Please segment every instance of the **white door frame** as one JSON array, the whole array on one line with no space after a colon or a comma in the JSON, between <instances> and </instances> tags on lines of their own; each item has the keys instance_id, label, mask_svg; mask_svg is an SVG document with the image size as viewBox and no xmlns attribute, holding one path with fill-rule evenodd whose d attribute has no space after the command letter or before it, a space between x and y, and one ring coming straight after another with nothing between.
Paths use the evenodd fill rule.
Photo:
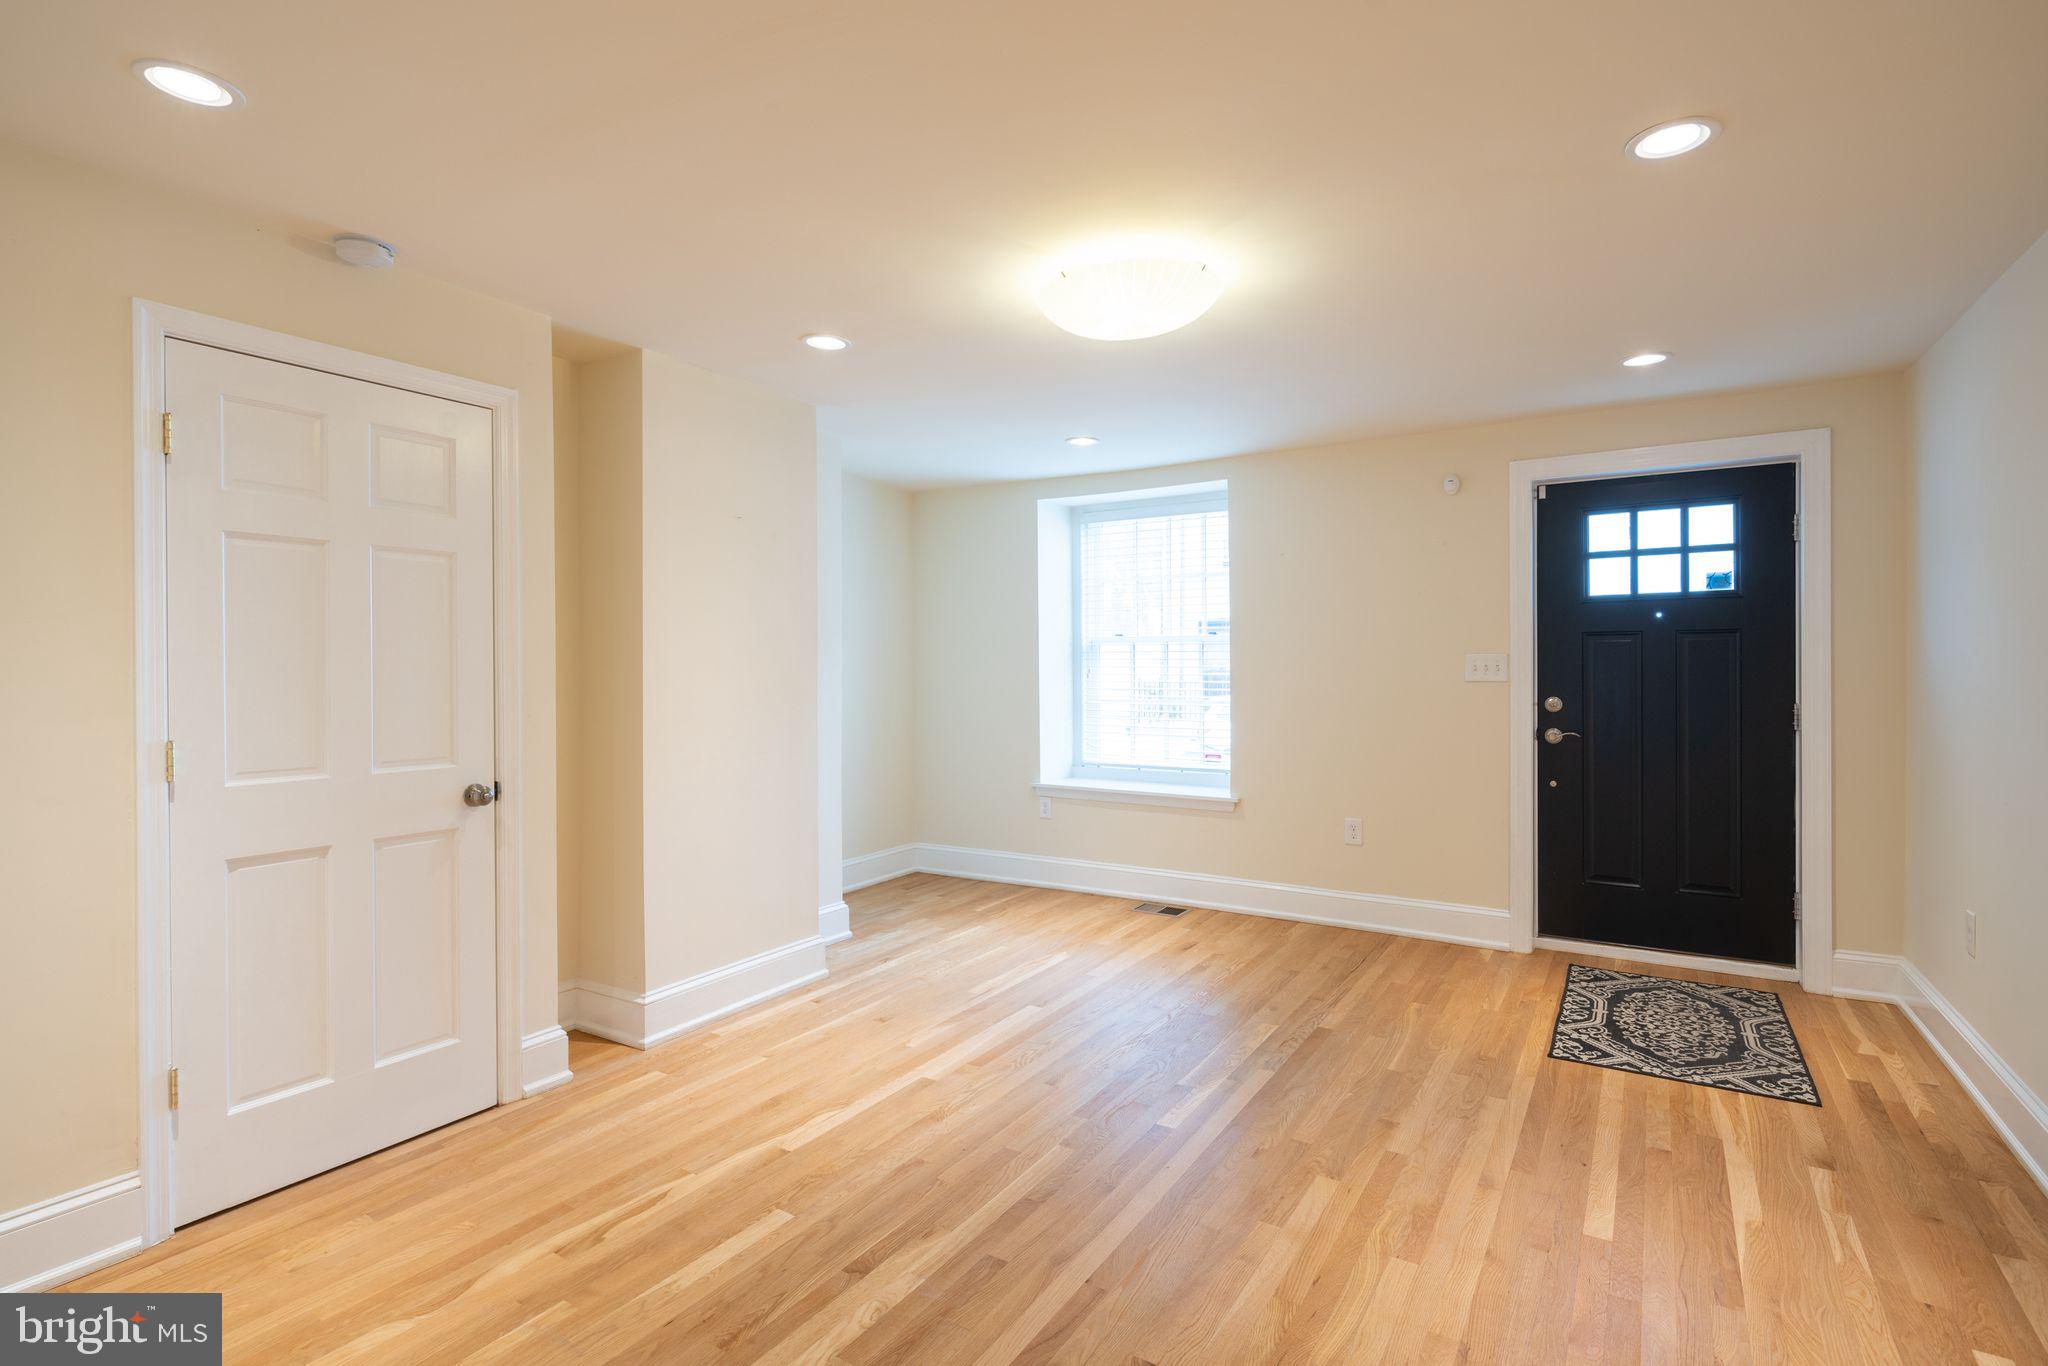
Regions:
<instances>
[{"instance_id":1,"label":"white door frame","mask_svg":"<svg viewBox=\"0 0 2048 1366\"><path fill-rule=\"evenodd\" d=\"M157 1243L172 1233L173 1134L166 1081L171 1039L168 791L163 770L167 733L165 459L161 449L165 341L181 339L486 408L492 412L495 776L505 791L495 806L497 1095L500 1103L521 1098L520 1046L523 1033L524 921L520 875L523 829L520 527L517 391L136 298L133 302L136 638L137 994L140 1177L144 1211L143 1246Z\"/></svg>"},{"instance_id":2,"label":"white door frame","mask_svg":"<svg viewBox=\"0 0 2048 1366\"><path fill-rule=\"evenodd\" d=\"M1538 723L1535 657L1535 490L1542 484L1786 462L1797 463L1798 576L1797 703L1799 707L1797 812L1799 901L1798 979L1808 992L1827 994L1831 988L1833 892L1830 429L1820 429L1512 461L1508 478L1510 667L1508 738L1510 753L1510 946L1527 953L1536 942L1536 819L1535 736ZM1664 956L1666 962L1718 962Z\"/></svg>"}]
</instances>

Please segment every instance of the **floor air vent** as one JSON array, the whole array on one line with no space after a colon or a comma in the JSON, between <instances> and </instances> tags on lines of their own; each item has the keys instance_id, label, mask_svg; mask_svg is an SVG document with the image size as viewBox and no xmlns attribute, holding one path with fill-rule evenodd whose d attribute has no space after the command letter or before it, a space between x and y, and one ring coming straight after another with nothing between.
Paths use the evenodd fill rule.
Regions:
<instances>
[{"instance_id":1,"label":"floor air vent","mask_svg":"<svg viewBox=\"0 0 2048 1366\"><path fill-rule=\"evenodd\" d=\"M1142 913L1170 916L1178 916L1184 914L1187 908L1178 906L1172 906L1153 902L1137 903L1132 909Z\"/></svg>"}]
</instances>

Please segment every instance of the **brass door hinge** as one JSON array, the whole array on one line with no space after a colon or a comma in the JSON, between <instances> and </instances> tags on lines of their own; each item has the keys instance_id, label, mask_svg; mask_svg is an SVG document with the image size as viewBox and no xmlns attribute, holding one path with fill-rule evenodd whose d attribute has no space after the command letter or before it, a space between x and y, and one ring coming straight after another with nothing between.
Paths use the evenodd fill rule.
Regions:
<instances>
[{"instance_id":1,"label":"brass door hinge","mask_svg":"<svg viewBox=\"0 0 2048 1366\"><path fill-rule=\"evenodd\" d=\"M168 1093L168 1108L174 1111L178 1109L180 1101L179 1069L174 1066L168 1069L167 1079Z\"/></svg>"},{"instance_id":2,"label":"brass door hinge","mask_svg":"<svg viewBox=\"0 0 2048 1366\"><path fill-rule=\"evenodd\" d=\"M171 413L167 411L162 414L161 423L161 452L167 459L172 455L173 447L173 418Z\"/></svg>"},{"instance_id":3,"label":"brass door hinge","mask_svg":"<svg viewBox=\"0 0 2048 1366\"><path fill-rule=\"evenodd\" d=\"M164 779L167 784L174 782L175 778L175 752L174 741L166 740L164 747Z\"/></svg>"}]
</instances>

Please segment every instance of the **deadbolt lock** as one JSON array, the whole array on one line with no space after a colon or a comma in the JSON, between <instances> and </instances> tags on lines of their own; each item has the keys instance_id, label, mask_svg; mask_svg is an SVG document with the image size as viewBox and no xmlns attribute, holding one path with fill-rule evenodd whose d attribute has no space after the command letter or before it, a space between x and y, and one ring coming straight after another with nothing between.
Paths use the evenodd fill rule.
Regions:
<instances>
[{"instance_id":1,"label":"deadbolt lock","mask_svg":"<svg viewBox=\"0 0 2048 1366\"><path fill-rule=\"evenodd\" d=\"M1544 711L1554 714L1562 710L1564 706L1563 700L1557 696L1553 695L1545 698L1542 704Z\"/></svg>"}]
</instances>

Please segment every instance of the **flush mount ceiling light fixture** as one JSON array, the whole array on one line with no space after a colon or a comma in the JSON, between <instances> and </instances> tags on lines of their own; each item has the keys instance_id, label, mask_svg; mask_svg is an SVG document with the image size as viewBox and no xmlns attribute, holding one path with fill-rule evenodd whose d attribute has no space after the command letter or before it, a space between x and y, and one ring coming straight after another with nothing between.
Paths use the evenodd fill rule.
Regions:
<instances>
[{"instance_id":1,"label":"flush mount ceiling light fixture","mask_svg":"<svg viewBox=\"0 0 2048 1366\"><path fill-rule=\"evenodd\" d=\"M1088 435L1075 435L1064 439L1067 445L1084 448L1094 446L1099 443L1099 438Z\"/></svg>"},{"instance_id":2,"label":"flush mount ceiling light fixture","mask_svg":"<svg viewBox=\"0 0 2048 1366\"><path fill-rule=\"evenodd\" d=\"M1061 266L1040 285L1037 302L1047 318L1066 331L1093 340L1117 341L1150 338L1179 329L1198 319L1212 307L1226 286L1222 274L1203 259L1179 256L1134 256L1077 262Z\"/></svg>"},{"instance_id":3,"label":"flush mount ceiling light fixture","mask_svg":"<svg viewBox=\"0 0 2048 1366\"><path fill-rule=\"evenodd\" d=\"M1643 368L1657 365L1669 360L1668 354L1657 352L1644 352L1632 356L1621 362L1623 366L1633 368Z\"/></svg>"},{"instance_id":4,"label":"flush mount ceiling light fixture","mask_svg":"<svg viewBox=\"0 0 2048 1366\"><path fill-rule=\"evenodd\" d=\"M239 89L218 77L187 65L156 59L144 59L131 64L135 74L159 91L184 102L211 108L224 108L245 103L245 98Z\"/></svg>"},{"instance_id":5,"label":"flush mount ceiling light fixture","mask_svg":"<svg viewBox=\"0 0 2048 1366\"><path fill-rule=\"evenodd\" d=\"M1629 140L1626 151L1637 158L1649 160L1667 159L1697 150L1722 130L1719 121L1700 116L1694 116L1660 124L1642 131Z\"/></svg>"},{"instance_id":6,"label":"flush mount ceiling light fixture","mask_svg":"<svg viewBox=\"0 0 2048 1366\"><path fill-rule=\"evenodd\" d=\"M851 343L845 338L830 334L817 333L804 336L801 340L808 347L822 351L833 352L847 350Z\"/></svg>"}]
</instances>

